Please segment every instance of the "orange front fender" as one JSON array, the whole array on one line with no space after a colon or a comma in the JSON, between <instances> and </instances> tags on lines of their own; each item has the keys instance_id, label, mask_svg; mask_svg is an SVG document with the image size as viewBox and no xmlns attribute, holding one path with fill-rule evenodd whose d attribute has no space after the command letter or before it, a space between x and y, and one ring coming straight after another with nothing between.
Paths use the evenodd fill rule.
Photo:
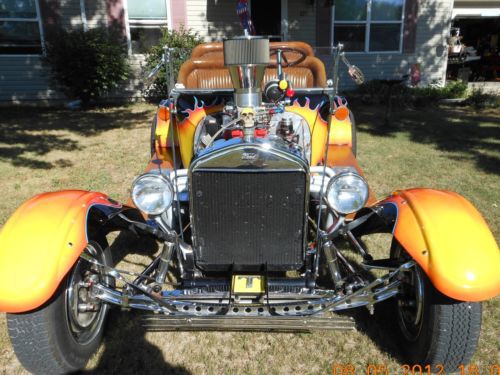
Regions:
<instances>
[{"instance_id":1,"label":"orange front fender","mask_svg":"<svg viewBox=\"0 0 500 375\"><path fill-rule=\"evenodd\" d=\"M13 313L29 311L40 306L48 300L54 293L67 273L75 263L87 244L87 216L91 207L95 206L100 207L105 206L118 209L122 206L109 201L106 195L94 192L72 190L41 194L32 198L19 207L7 222L0 233L0 311Z\"/></svg>"},{"instance_id":2,"label":"orange front fender","mask_svg":"<svg viewBox=\"0 0 500 375\"><path fill-rule=\"evenodd\" d=\"M395 205L398 209L393 235L422 268L439 291L452 298L465 301L479 301L491 298L500 293L500 253L495 240L484 219L474 206L463 197L453 192L428 189L412 189L396 192L390 197L382 201L377 205Z\"/></svg>"}]
</instances>

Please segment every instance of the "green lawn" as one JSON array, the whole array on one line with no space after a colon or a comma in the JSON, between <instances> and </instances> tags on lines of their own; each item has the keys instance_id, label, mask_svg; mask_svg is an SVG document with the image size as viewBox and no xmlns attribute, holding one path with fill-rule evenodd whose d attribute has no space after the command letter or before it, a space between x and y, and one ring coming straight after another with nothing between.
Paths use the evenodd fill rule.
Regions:
<instances>
[{"instance_id":1,"label":"green lawn","mask_svg":"<svg viewBox=\"0 0 500 375\"><path fill-rule=\"evenodd\" d=\"M367 364L384 364L390 367L390 374L403 374L402 365L397 356L397 346L392 343L383 316L374 321L363 311L357 319L359 330L354 332L318 332L309 334L209 332L153 333L144 331L139 324L141 314L136 312L122 312L116 309L111 314L105 341L87 367L91 372L135 373L144 372L185 374L260 373L331 373L332 364L354 364L357 374L365 374ZM133 106L76 112L63 110L15 109L0 109L0 190L5 197L0 203L0 227L20 203L39 192L71 188L103 191L118 200L127 201L131 180L141 172L148 160L149 148L149 128L154 106L139 104ZM454 190L471 200L484 215L498 242L500 238L500 222L498 211L500 200L500 110L486 110L478 114L467 108L446 108L415 111L393 111L390 126L384 125L383 109L353 103L352 107L358 123L358 157L372 187L380 198L396 189L422 186ZM500 364L500 303L498 298L484 304L483 328L478 350L473 360L481 375L489 374L489 364ZM22 369L12 351L6 332L4 315L0 313L0 374L23 373ZM138 269L149 262L157 247L152 244L134 244L133 238L126 242L132 253L121 259L120 266Z\"/></svg>"}]
</instances>

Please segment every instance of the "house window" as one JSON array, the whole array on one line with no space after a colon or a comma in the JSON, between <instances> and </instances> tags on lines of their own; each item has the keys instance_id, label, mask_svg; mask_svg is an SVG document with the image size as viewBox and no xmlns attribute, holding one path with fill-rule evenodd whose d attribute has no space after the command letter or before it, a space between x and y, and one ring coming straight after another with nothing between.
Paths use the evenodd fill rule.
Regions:
<instances>
[{"instance_id":1,"label":"house window","mask_svg":"<svg viewBox=\"0 0 500 375\"><path fill-rule=\"evenodd\" d=\"M353 52L401 52L402 42L404 6L404 0L336 0L334 8L333 37L334 44L343 43L346 51Z\"/></svg>"},{"instance_id":2,"label":"house window","mask_svg":"<svg viewBox=\"0 0 500 375\"><path fill-rule=\"evenodd\" d=\"M169 0L128 0L128 16L130 31L131 49L133 54L142 54L147 52L150 47L158 42L162 35L161 28L169 27L169 19L170 13Z\"/></svg>"},{"instance_id":3,"label":"house window","mask_svg":"<svg viewBox=\"0 0 500 375\"><path fill-rule=\"evenodd\" d=\"M42 54L42 36L38 5L37 0L2 0L0 3L0 54Z\"/></svg>"}]
</instances>

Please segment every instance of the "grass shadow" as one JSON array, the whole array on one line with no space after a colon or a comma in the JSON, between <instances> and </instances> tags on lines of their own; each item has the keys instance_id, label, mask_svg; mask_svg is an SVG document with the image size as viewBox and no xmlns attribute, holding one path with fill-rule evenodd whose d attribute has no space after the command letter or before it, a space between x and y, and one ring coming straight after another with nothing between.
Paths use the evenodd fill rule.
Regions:
<instances>
[{"instance_id":1,"label":"grass shadow","mask_svg":"<svg viewBox=\"0 0 500 375\"><path fill-rule=\"evenodd\" d=\"M74 138L96 136L104 132L120 128L131 128L142 122L149 123L153 113L148 107L134 113L128 107L115 107L73 111L65 109L33 108L27 109L16 107L14 108L0 108L0 159L18 167L21 166L33 169L46 169L72 167L71 161L64 159L60 159L54 162L39 160L45 155L55 150L68 152L84 150L83 144Z\"/></svg>"},{"instance_id":2,"label":"grass shadow","mask_svg":"<svg viewBox=\"0 0 500 375\"><path fill-rule=\"evenodd\" d=\"M86 373L115 373L126 374L147 373L170 374L187 375L191 373L183 367L171 365L165 361L161 350L146 339L147 330L142 326L142 317L145 313L137 310L123 311L114 306L109 313L103 345L104 349L93 369ZM146 262L153 259L159 248L157 243L154 239L142 236L140 238L131 232L123 231L116 236L110 247L115 264L122 262L127 264L128 269L130 265L145 268L143 264L124 258L128 255L140 255Z\"/></svg>"},{"instance_id":3,"label":"grass shadow","mask_svg":"<svg viewBox=\"0 0 500 375\"><path fill-rule=\"evenodd\" d=\"M500 159L498 139L500 139L500 128L499 123L500 113L498 109L487 110L481 113L476 113L467 107L457 107L439 106L418 110L394 110L391 123L387 125L384 121L383 108L356 103L351 106L355 112L358 130L378 137L395 137L399 133L406 134L412 142L430 145L434 145L436 149L444 152L446 156L454 160L472 160L477 168L487 173L500 175Z\"/></svg>"},{"instance_id":4,"label":"grass shadow","mask_svg":"<svg viewBox=\"0 0 500 375\"><path fill-rule=\"evenodd\" d=\"M159 248L158 243L152 237L140 236L130 231L120 231L116 237L110 245L110 249L113 257L113 262L116 264L124 260L127 255L134 254L146 257L151 261L154 259L154 255L158 252ZM132 261L126 260L124 261L130 264L136 264ZM138 263L136 265L142 266L142 264Z\"/></svg>"},{"instance_id":5,"label":"grass shadow","mask_svg":"<svg viewBox=\"0 0 500 375\"><path fill-rule=\"evenodd\" d=\"M364 334L377 346L380 351L385 353L392 357L402 365L407 362L401 349L399 337L396 335L399 331L391 303L394 300L390 300L378 303L374 306L375 310L374 314L370 315L368 309L362 307L351 310L347 310L342 314L352 317L354 320L358 331Z\"/></svg>"},{"instance_id":6,"label":"grass shadow","mask_svg":"<svg viewBox=\"0 0 500 375\"><path fill-rule=\"evenodd\" d=\"M86 373L118 374L128 374L149 373L187 375L192 373L183 367L171 365L165 361L162 351L156 346L150 343L146 338L146 332L141 323L141 316L143 313L136 311L127 312L116 309L112 309L108 318L108 324L104 342L104 353L100 356L96 368Z\"/></svg>"}]
</instances>

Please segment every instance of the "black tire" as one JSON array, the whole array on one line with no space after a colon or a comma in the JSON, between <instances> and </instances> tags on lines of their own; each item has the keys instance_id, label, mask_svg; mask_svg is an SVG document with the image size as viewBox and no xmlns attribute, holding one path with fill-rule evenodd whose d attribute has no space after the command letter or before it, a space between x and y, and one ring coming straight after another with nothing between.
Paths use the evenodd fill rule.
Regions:
<instances>
[{"instance_id":1,"label":"black tire","mask_svg":"<svg viewBox=\"0 0 500 375\"><path fill-rule=\"evenodd\" d=\"M79 260L65 278L51 300L36 310L30 312L18 314L7 314L7 323L10 339L15 353L22 365L30 372L36 374L61 374L75 371L84 368L91 355L96 352L102 339L105 320L110 305L102 303L98 312L82 314L90 321L90 328L77 329L75 323L70 316L68 298L71 281L77 281L77 273L84 272L85 267L89 267L87 262ZM104 252L100 243L91 241L89 245L98 253L97 259L107 265L112 265L111 254L108 247ZM109 280L105 280L109 284L114 284Z\"/></svg>"},{"instance_id":2,"label":"black tire","mask_svg":"<svg viewBox=\"0 0 500 375\"><path fill-rule=\"evenodd\" d=\"M399 329L399 338L404 357L405 363L412 365L430 366L433 371L438 372L444 369L447 373L457 371L458 365L465 365L469 363L477 347L481 327L482 309L481 303L465 302L454 300L442 294L434 287L420 267L416 265L411 272L411 278L416 281L410 284L409 289L413 289L415 293L408 292L395 300L394 309ZM395 252L405 252L398 243ZM411 309L415 310L415 317L419 316L419 319L412 319ZM414 298L416 303L412 306L409 302ZM420 314L418 308L419 300L421 304ZM421 298L415 297L420 294Z\"/></svg>"}]
</instances>

